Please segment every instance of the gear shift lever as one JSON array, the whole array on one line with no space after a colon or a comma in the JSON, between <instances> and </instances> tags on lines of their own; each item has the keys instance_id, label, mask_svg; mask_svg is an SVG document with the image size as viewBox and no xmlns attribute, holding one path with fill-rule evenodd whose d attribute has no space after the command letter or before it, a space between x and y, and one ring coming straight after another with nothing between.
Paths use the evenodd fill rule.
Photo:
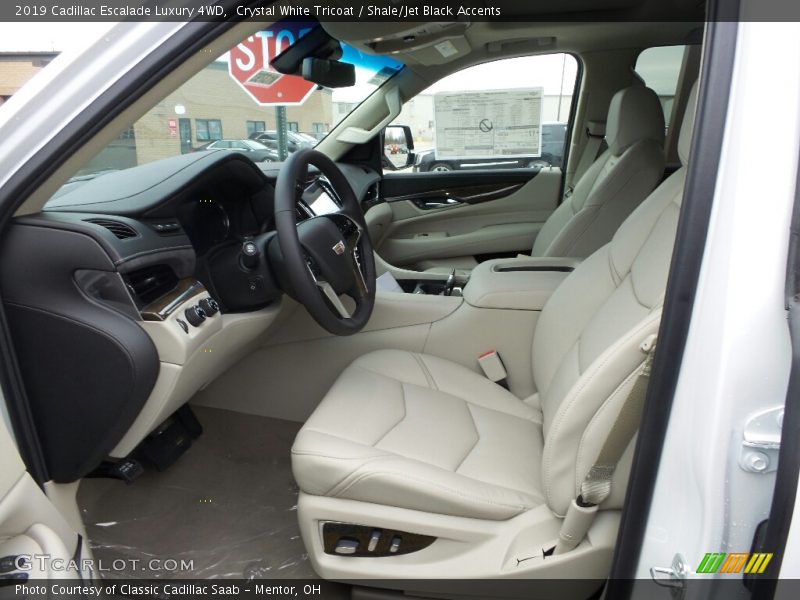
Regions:
<instances>
[{"instance_id":1,"label":"gear shift lever","mask_svg":"<svg viewBox=\"0 0 800 600\"><path fill-rule=\"evenodd\" d=\"M448 296L452 295L453 289L455 287L456 279L456 269L454 268L451 272L446 281L444 291L444 295Z\"/></svg>"}]
</instances>

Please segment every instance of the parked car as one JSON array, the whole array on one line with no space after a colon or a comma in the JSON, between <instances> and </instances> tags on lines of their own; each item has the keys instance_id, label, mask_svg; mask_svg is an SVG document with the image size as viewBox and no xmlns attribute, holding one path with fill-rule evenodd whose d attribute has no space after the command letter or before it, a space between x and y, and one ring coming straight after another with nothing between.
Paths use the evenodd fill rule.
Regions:
<instances>
[{"instance_id":1,"label":"parked car","mask_svg":"<svg viewBox=\"0 0 800 600\"><path fill-rule=\"evenodd\" d=\"M287 149L290 154L304 148L312 148L316 144L316 140L308 138L296 132L287 131ZM255 132L250 135L250 139L259 142L272 149L277 151L278 147L278 131L267 131Z\"/></svg>"},{"instance_id":2,"label":"parked car","mask_svg":"<svg viewBox=\"0 0 800 600\"><path fill-rule=\"evenodd\" d=\"M232 150L245 153L249 158L255 162L275 162L279 161L278 153L273 149L262 143L254 140L236 139L224 139L210 142L195 149L195 151L221 149Z\"/></svg>"},{"instance_id":3,"label":"parked car","mask_svg":"<svg viewBox=\"0 0 800 600\"><path fill-rule=\"evenodd\" d=\"M388 150L390 154L408 154L408 147L404 144L399 144L395 143L388 146Z\"/></svg>"},{"instance_id":4,"label":"parked car","mask_svg":"<svg viewBox=\"0 0 800 600\"><path fill-rule=\"evenodd\" d=\"M502 157L495 156L460 158L455 159L437 157L435 149L417 153L417 158L414 170L420 172L441 172L466 169L487 168L541 168L551 166L562 167L567 129L567 123L554 122L542 124L542 151L540 156Z\"/></svg>"},{"instance_id":5,"label":"parked car","mask_svg":"<svg viewBox=\"0 0 800 600\"><path fill-rule=\"evenodd\" d=\"M310 134L301 132L292 132L302 140L306 141L313 146L319 142L319 139Z\"/></svg>"}]
</instances>

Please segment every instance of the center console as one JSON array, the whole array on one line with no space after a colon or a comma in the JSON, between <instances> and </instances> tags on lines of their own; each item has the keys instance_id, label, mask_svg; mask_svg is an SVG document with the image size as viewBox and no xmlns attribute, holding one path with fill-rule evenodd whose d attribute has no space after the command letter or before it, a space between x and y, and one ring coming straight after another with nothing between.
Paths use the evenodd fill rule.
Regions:
<instances>
[{"instance_id":1,"label":"center console","mask_svg":"<svg viewBox=\"0 0 800 600\"><path fill-rule=\"evenodd\" d=\"M497 259L481 263L473 270L468 283L464 288L463 293L464 300L470 305L480 308L540 311L554 291L568 275L572 271L579 265L581 259L573 258L527 257L525 258Z\"/></svg>"},{"instance_id":2,"label":"center console","mask_svg":"<svg viewBox=\"0 0 800 600\"><path fill-rule=\"evenodd\" d=\"M459 297L463 295L463 288L469 277L457 277L454 272L446 278L434 279L400 279L398 283L404 292L408 293L428 295L453 296Z\"/></svg>"},{"instance_id":3,"label":"center console","mask_svg":"<svg viewBox=\"0 0 800 600\"><path fill-rule=\"evenodd\" d=\"M518 257L491 260L481 263L467 276L460 275L454 270L447 278L441 274L404 272L397 278L397 283L404 293L446 296L462 296L467 303L478 308L521 310L541 310L553 291L580 262L578 258L546 257Z\"/></svg>"}]
</instances>

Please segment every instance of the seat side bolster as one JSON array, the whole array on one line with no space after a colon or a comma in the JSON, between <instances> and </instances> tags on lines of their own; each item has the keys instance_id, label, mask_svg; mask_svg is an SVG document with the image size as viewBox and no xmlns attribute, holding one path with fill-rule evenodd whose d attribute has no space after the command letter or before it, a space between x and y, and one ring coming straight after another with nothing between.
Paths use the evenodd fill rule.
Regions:
<instances>
[{"instance_id":1,"label":"seat side bolster","mask_svg":"<svg viewBox=\"0 0 800 600\"><path fill-rule=\"evenodd\" d=\"M417 461L390 457L366 462L329 492L330 496L405 507L415 510L455 516L504 520L543 503L543 498L520 491L485 483Z\"/></svg>"},{"instance_id":2,"label":"seat side bolster","mask_svg":"<svg viewBox=\"0 0 800 600\"><path fill-rule=\"evenodd\" d=\"M578 455L581 445L600 449L595 439L582 439L590 422L608 399L641 363L644 357L639 347L641 343L648 335L657 332L662 311L658 309L652 312L606 349L576 381L556 409L546 434L542 462L543 488L548 505L557 515L564 515L572 499L576 497L576 469L583 468L578 464ZM608 432L593 428L592 434L601 436Z\"/></svg>"}]
</instances>

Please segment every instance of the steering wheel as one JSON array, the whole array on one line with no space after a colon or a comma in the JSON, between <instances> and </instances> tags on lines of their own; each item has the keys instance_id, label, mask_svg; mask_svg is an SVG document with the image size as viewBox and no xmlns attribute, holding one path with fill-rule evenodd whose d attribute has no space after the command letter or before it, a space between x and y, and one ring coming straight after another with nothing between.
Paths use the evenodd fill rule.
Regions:
<instances>
[{"instance_id":1,"label":"steering wheel","mask_svg":"<svg viewBox=\"0 0 800 600\"><path fill-rule=\"evenodd\" d=\"M350 335L359 331L366 325L374 306L376 286L376 275L373 251L362 210L348 181L335 163L322 153L311 149L302 149L291 155L282 168L277 179L274 205L277 236L287 276L296 300L303 304L314 319L326 330L337 335ZM341 211L297 222L297 198L301 195L307 180L308 165L314 165L326 177L342 204ZM340 299L340 295L348 295L356 304L351 314Z\"/></svg>"}]
</instances>

